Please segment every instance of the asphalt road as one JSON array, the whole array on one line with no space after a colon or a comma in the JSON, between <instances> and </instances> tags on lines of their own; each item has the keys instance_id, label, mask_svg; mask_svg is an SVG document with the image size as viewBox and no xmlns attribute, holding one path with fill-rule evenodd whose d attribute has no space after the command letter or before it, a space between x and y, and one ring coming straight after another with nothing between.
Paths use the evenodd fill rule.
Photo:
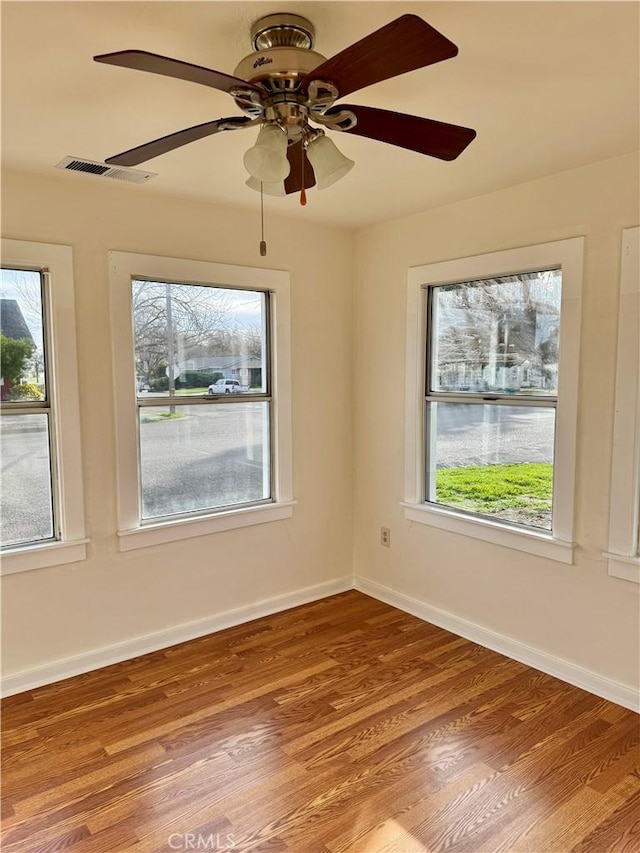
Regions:
<instances>
[{"instance_id":1,"label":"asphalt road","mask_svg":"<svg viewBox=\"0 0 640 853\"><path fill-rule=\"evenodd\" d=\"M262 463L268 464L266 414L266 404L248 403L232 405L179 407L186 417L140 424L143 514L150 518L269 498L269 472ZM554 410L511 407L438 404L437 465L443 467L513 462L552 461ZM16 422L24 423L25 418L1 418L1 445L2 505L0 517L3 542L30 541L51 537L51 498L48 482L48 455L46 429L33 429L36 420L29 416L30 428L16 431ZM147 408L144 415L148 417L160 410Z\"/></svg>"},{"instance_id":2,"label":"asphalt road","mask_svg":"<svg viewBox=\"0 0 640 853\"><path fill-rule=\"evenodd\" d=\"M1 477L0 526L3 545L52 538L53 534L49 466L48 436L45 415L31 415L27 417L9 416L0 418L0 473Z\"/></svg>"},{"instance_id":3,"label":"asphalt road","mask_svg":"<svg viewBox=\"0 0 640 853\"><path fill-rule=\"evenodd\" d=\"M488 405L454 404L437 403L436 459L438 468L460 467L478 465L553 461L555 410L546 408Z\"/></svg>"},{"instance_id":4,"label":"asphalt road","mask_svg":"<svg viewBox=\"0 0 640 853\"><path fill-rule=\"evenodd\" d=\"M142 423L140 427L143 516L149 518L270 498L269 471L263 468L263 458L267 467L269 452L263 452L263 445L268 448L267 403L246 403L209 406L177 407L177 411L185 416L179 419ZM156 410L145 409L145 415L151 418Z\"/></svg>"}]
</instances>

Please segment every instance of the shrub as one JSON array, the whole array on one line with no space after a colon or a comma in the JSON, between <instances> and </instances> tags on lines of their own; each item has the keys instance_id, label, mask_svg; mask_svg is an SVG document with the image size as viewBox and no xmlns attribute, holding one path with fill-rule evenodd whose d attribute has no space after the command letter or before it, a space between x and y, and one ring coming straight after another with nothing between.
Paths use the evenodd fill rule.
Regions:
<instances>
[{"instance_id":1,"label":"shrub","mask_svg":"<svg viewBox=\"0 0 640 853\"><path fill-rule=\"evenodd\" d=\"M176 382L176 387L195 388L206 387L221 378L223 378L223 374L218 372L206 371L184 371Z\"/></svg>"},{"instance_id":2,"label":"shrub","mask_svg":"<svg viewBox=\"0 0 640 853\"><path fill-rule=\"evenodd\" d=\"M18 384L23 377L27 369L27 364L35 349L33 342L27 338L14 339L0 333L0 374L5 381L5 383Z\"/></svg>"},{"instance_id":3,"label":"shrub","mask_svg":"<svg viewBox=\"0 0 640 853\"><path fill-rule=\"evenodd\" d=\"M223 374L218 372L200 371L184 371L175 382L175 389L186 388L205 388L219 379L223 378ZM152 391L167 391L169 387L169 381L167 376L162 376L150 380L149 384Z\"/></svg>"},{"instance_id":4,"label":"shrub","mask_svg":"<svg viewBox=\"0 0 640 853\"><path fill-rule=\"evenodd\" d=\"M41 389L36 385L32 383L26 383L24 384L16 384L7 392L5 400L9 401L30 400L41 400L44 396Z\"/></svg>"},{"instance_id":5,"label":"shrub","mask_svg":"<svg viewBox=\"0 0 640 853\"><path fill-rule=\"evenodd\" d=\"M164 376L156 379L152 379L149 384L152 391L167 391L169 386L168 381L168 377Z\"/></svg>"}]
</instances>

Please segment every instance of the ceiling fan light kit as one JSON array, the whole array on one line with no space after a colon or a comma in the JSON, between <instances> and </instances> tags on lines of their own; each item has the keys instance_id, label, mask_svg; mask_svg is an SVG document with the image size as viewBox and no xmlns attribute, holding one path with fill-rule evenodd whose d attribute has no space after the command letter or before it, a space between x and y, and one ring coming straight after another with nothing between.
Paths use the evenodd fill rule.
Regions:
<instances>
[{"instance_id":1,"label":"ceiling fan light kit","mask_svg":"<svg viewBox=\"0 0 640 853\"><path fill-rule=\"evenodd\" d=\"M130 167L218 132L259 126L258 140L244 155L244 163L250 176L245 185L266 194L277 196L300 192L301 204L306 203L305 190L314 186L324 190L348 174L355 163L342 154L324 130L370 138L443 160L455 160L476 136L476 130L420 117L335 101L370 85L457 56L457 46L421 18L411 14L403 15L328 59L313 50L315 34L313 25L304 17L291 14L273 14L259 18L250 29L253 52L240 61L233 75L144 51L126 50L93 57L98 62L163 75L208 86L229 93L244 115L218 119L178 131L107 158L106 164Z\"/></svg>"},{"instance_id":2,"label":"ceiling fan light kit","mask_svg":"<svg viewBox=\"0 0 640 853\"><path fill-rule=\"evenodd\" d=\"M244 164L251 177L261 182L272 183L283 181L288 175L290 171L290 166L287 156L287 150L288 140L286 131L274 121L263 125L260 130L255 145L244 154Z\"/></svg>"},{"instance_id":3,"label":"ceiling fan light kit","mask_svg":"<svg viewBox=\"0 0 640 853\"><path fill-rule=\"evenodd\" d=\"M270 183L271 182L262 182L255 178L250 176L245 183L247 187L258 192L262 191L266 195L277 197L283 197L286 195L285 184L283 181Z\"/></svg>"},{"instance_id":4,"label":"ceiling fan light kit","mask_svg":"<svg viewBox=\"0 0 640 853\"><path fill-rule=\"evenodd\" d=\"M307 155L315 173L316 179L316 185L319 190L329 187L346 175L354 165L354 161L348 158L340 152L331 139L323 134L315 137L307 146Z\"/></svg>"}]
</instances>

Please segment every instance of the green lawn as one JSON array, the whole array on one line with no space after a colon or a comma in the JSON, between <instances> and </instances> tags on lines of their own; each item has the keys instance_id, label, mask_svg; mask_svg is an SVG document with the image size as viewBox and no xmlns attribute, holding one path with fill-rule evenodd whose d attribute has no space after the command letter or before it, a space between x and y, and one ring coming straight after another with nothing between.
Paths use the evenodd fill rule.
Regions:
<instances>
[{"instance_id":1,"label":"green lawn","mask_svg":"<svg viewBox=\"0 0 640 853\"><path fill-rule=\"evenodd\" d=\"M474 512L502 517L509 520L527 523L541 522L537 526L549 527L551 515L553 468L552 463L524 463L501 465L473 466L459 468L441 469L436 472L436 501L440 503Z\"/></svg>"}]
</instances>

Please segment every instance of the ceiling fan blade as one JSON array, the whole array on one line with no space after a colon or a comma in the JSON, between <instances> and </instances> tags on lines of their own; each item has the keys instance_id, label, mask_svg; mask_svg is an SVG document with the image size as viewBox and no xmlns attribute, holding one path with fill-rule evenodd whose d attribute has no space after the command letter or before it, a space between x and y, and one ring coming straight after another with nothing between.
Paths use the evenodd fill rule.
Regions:
<instances>
[{"instance_id":1,"label":"ceiling fan blade","mask_svg":"<svg viewBox=\"0 0 640 853\"><path fill-rule=\"evenodd\" d=\"M341 104L328 110L325 115L329 115L347 110L357 117L357 124L351 129L343 132L370 138L415 151L419 153L449 161L456 159L476 136L476 131L469 128L440 122L430 119L368 107Z\"/></svg>"},{"instance_id":2,"label":"ceiling fan blade","mask_svg":"<svg viewBox=\"0 0 640 853\"><path fill-rule=\"evenodd\" d=\"M237 117L232 117L204 123L170 134L118 154L105 160L109 165L134 166L197 140L214 134L223 130L231 129L235 126L239 128L251 122L251 118Z\"/></svg>"},{"instance_id":3,"label":"ceiling fan blade","mask_svg":"<svg viewBox=\"0 0 640 853\"><path fill-rule=\"evenodd\" d=\"M141 50L127 50L94 56L94 61L154 73L204 85L229 93L231 89L239 87L260 92L255 86L243 80L221 72Z\"/></svg>"},{"instance_id":4,"label":"ceiling fan blade","mask_svg":"<svg viewBox=\"0 0 640 853\"><path fill-rule=\"evenodd\" d=\"M287 150L287 155L291 168L290 172L284 182L285 188L285 193L289 194L300 191L303 187L306 189L315 186L316 181L314 172L301 141L290 145ZM304 172L304 183L303 180L303 170Z\"/></svg>"},{"instance_id":5,"label":"ceiling fan blade","mask_svg":"<svg viewBox=\"0 0 640 853\"><path fill-rule=\"evenodd\" d=\"M348 47L320 65L302 79L301 86L304 92L313 80L321 80L335 85L341 97L370 85L455 56L458 52L457 46L416 15L407 14L400 17Z\"/></svg>"}]
</instances>

